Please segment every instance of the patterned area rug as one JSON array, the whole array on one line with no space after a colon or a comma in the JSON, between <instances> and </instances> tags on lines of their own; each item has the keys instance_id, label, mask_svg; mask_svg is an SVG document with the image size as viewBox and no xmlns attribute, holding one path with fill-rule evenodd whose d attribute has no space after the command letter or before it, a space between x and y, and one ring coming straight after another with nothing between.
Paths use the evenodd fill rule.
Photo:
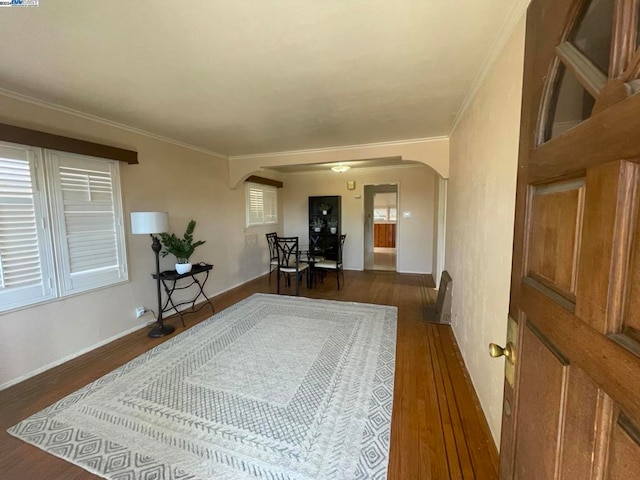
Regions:
<instances>
[{"instance_id":1,"label":"patterned area rug","mask_svg":"<svg viewBox=\"0 0 640 480\"><path fill-rule=\"evenodd\" d=\"M387 472L394 376L397 311L395 307L256 294L166 342L7 430L10 434L108 479L273 479L286 480L333 479L384 479Z\"/></svg>"}]
</instances>

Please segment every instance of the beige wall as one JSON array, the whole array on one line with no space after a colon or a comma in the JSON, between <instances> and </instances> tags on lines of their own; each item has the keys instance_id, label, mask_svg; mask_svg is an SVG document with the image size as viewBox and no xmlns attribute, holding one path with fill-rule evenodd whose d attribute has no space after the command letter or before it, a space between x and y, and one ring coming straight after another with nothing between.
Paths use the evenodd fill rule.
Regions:
<instances>
[{"instance_id":1,"label":"beige wall","mask_svg":"<svg viewBox=\"0 0 640 480\"><path fill-rule=\"evenodd\" d=\"M492 360L488 354L488 344L492 342L503 343L505 339L508 309L518 147L524 41L524 20L521 20L472 101L458 123L450 139L451 156L448 188L446 258L445 265L453 279L452 323L455 334L496 443L500 435L503 386L503 360Z\"/></svg>"},{"instance_id":2,"label":"beige wall","mask_svg":"<svg viewBox=\"0 0 640 480\"><path fill-rule=\"evenodd\" d=\"M397 254L397 268L399 272L418 273L431 273L433 253L434 191L436 174L429 166L417 165L412 167L355 169L343 174L321 172L288 174L284 181L284 234L298 236L302 239L308 239L308 197L322 195L342 195L342 231L347 234L344 250L344 269L363 270L364 214L364 185L399 183L398 191ZM347 180L356 180L356 189L352 191L346 189ZM402 218L402 212L411 211L411 218Z\"/></svg>"},{"instance_id":3,"label":"beige wall","mask_svg":"<svg viewBox=\"0 0 640 480\"><path fill-rule=\"evenodd\" d=\"M208 242L196 250L192 262L205 261L216 264L206 288L207 295L213 295L242 283L267 271L268 258L264 233L281 228L245 228L244 188L229 189L227 184L228 174L226 160L112 126L0 95L0 122L37 129L139 151L139 165L122 165L121 172L129 273L128 283L0 315L0 386L82 352L152 320L150 313L137 320L134 314L135 306L142 305L156 310L155 282L149 276L155 266L148 236L130 234L130 211L158 210L169 212L171 229L181 235L190 219L198 221L194 237ZM171 269L174 260L169 256L161 260L161 269Z\"/></svg>"}]
</instances>

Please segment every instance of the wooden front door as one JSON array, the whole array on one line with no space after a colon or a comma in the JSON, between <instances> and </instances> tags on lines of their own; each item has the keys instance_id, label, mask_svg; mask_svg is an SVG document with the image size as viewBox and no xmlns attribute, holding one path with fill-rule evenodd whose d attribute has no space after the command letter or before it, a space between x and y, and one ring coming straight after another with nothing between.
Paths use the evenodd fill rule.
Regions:
<instances>
[{"instance_id":1,"label":"wooden front door","mask_svg":"<svg viewBox=\"0 0 640 480\"><path fill-rule=\"evenodd\" d=\"M527 480L554 479L640 479L640 94L640 59L638 25L640 0L533 0L528 10L522 116L510 315L518 322L515 386L506 381L501 448L501 477Z\"/></svg>"}]
</instances>

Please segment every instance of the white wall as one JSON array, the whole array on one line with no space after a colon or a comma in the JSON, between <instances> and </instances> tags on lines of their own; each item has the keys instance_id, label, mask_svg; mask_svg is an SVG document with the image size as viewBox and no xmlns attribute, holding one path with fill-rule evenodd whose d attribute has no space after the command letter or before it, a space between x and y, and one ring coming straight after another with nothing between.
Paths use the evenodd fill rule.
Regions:
<instances>
[{"instance_id":1,"label":"white wall","mask_svg":"<svg viewBox=\"0 0 640 480\"><path fill-rule=\"evenodd\" d=\"M0 315L0 387L120 335L152 320L151 313L137 320L134 314L135 305L143 305L156 310L155 282L149 277L155 265L148 236L130 234L130 211L158 210L169 212L171 229L181 235L190 219L197 220L195 238L208 242L196 250L192 262L205 261L216 264L205 290L209 297L242 283L267 271L268 257L264 232L282 228L245 228L244 188L232 190L227 186L228 169L226 160L157 139L39 105L0 95L0 122L139 151L139 165L122 165L121 172L130 281L127 283ZM169 257L161 259L161 269L170 269L175 260Z\"/></svg>"},{"instance_id":2,"label":"white wall","mask_svg":"<svg viewBox=\"0 0 640 480\"><path fill-rule=\"evenodd\" d=\"M344 269L362 270L364 266L363 242L364 214L363 206L365 185L398 183L397 266L398 272L415 273L432 273L435 172L430 167L419 165L409 167L355 169L343 174L319 172L287 174L284 180L284 230L286 235L300 236L301 240L308 239L308 196L342 195L342 232L347 234L344 250ZM356 190L346 190L347 180L356 180ZM402 212L411 212L411 218L402 218Z\"/></svg>"},{"instance_id":3,"label":"white wall","mask_svg":"<svg viewBox=\"0 0 640 480\"><path fill-rule=\"evenodd\" d=\"M447 198L447 180L437 174L436 181L435 201L436 209L436 215L434 215L434 233L433 266L433 275L436 287L439 288L441 274L444 270L445 258L446 220Z\"/></svg>"},{"instance_id":4,"label":"white wall","mask_svg":"<svg viewBox=\"0 0 640 480\"><path fill-rule=\"evenodd\" d=\"M501 420L504 361L489 358L487 345L491 342L503 343L505 339L508 310L517 166L525 25L521 20L485 78L480 88L457 124L450 138L450 175L448 185L446 257L445 264L453 279L452 323L453 329L495 441L499 443Z\"/></svg>"}]
</instances>

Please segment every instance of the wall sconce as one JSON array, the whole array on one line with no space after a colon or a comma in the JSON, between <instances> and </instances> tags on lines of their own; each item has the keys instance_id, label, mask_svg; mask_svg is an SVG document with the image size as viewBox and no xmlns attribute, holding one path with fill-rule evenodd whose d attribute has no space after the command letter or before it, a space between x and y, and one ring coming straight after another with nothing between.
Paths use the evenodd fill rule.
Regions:
<instances>
[{"instance_id":1,"label":"wall sconce","mask_svg":"<svg viewBox=\"0 0 640 480\"><path fill-rule=\"evenodd\" d=\"M355 182L356 181L350 180L352 181L347 181L347 189L350 190L355 190L356 187Z\"/></svg>"}]
</instances>

